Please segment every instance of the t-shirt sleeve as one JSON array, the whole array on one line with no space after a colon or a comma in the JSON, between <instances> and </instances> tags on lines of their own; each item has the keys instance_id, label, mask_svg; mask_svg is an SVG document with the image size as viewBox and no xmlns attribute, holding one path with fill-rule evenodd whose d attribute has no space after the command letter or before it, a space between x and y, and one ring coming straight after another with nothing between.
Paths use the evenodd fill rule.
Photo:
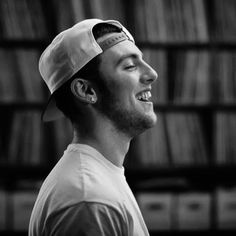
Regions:
<instances>
[{"instance_id":1,"label":"t-shirt sleeve","mask_svg":"<svg viewBox=\"0 0 236 236\"><path fill-rule=\"evenodd\" d=\"M67 235L74 236L129 236L128 229L129 226L122 211L113 207L104 204L98 203L93 203L83 202L69 208L62 210L58 213L49 217L44 229L44 236L54 235L59 236L63 236Z\"/></svg>"}]
</instances>

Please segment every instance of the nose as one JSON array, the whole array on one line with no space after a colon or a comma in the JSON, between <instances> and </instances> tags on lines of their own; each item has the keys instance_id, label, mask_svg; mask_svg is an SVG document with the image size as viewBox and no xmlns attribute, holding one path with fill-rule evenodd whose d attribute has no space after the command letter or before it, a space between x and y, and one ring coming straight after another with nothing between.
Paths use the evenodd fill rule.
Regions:
<instances>
[{"instance_id":1,"label":"nose","mask_svg":"<svg viewBox=\"0 0 236 236\"><path fill-rule=\"evenodd\" d=\"M157 72L148 64L145 61L144 69L143 73L140 79L141 81L141 83L147 84L151 84L157 80L158 76Z\"/></svg>"}]
</instances>

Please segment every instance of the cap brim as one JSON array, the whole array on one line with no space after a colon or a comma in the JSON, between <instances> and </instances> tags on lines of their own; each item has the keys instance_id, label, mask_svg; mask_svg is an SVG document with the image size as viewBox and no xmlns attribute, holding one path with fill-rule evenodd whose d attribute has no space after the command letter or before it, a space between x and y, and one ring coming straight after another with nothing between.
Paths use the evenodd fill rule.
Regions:
<instances>
[{"instance_id":1,"label":"cap brim","mask_svg":"<svg viewBox=\"0 0 236 236\"><path fill-rule=\"evenodd\" d=\"M41 118L44 122L47 122L55 120L64 116L64 114L57 108L55 100L53 95L51 95L42 113Z\"/></svg>"}]
</instances>

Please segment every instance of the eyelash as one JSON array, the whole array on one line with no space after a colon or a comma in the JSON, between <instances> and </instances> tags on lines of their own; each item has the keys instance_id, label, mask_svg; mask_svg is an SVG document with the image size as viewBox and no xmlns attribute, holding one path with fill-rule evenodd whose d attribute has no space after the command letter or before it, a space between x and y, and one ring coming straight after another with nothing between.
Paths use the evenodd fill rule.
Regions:
<instances>
[{"instance_id":1,"label":"eyelash","mask_svg":"<svg viewBox=\"0 0 236 236\"><path fill-rule=\"evenodd\" d=\"M128 70L131 69L136 68L136 65L134 64L130 65L129 65L124 68Z\"/></svg>"}]
</instances>

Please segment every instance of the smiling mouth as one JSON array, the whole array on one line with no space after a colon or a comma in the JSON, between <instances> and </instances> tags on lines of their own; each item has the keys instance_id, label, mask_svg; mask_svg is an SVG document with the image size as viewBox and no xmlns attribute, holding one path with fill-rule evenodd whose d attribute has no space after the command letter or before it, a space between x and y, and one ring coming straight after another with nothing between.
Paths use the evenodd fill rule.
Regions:
<instances>
[{"instance_id":1,"label":"smiling mouth","mask_svg":"<svg viewBox=\"0 0 236 236\"><path fill-rule=\"evenodd\" d=\"M152 96L150 91L144 91L140 93L135 97L140 101L143 102L152 102L149 100Z\"/></svg>"}]
</instances>

